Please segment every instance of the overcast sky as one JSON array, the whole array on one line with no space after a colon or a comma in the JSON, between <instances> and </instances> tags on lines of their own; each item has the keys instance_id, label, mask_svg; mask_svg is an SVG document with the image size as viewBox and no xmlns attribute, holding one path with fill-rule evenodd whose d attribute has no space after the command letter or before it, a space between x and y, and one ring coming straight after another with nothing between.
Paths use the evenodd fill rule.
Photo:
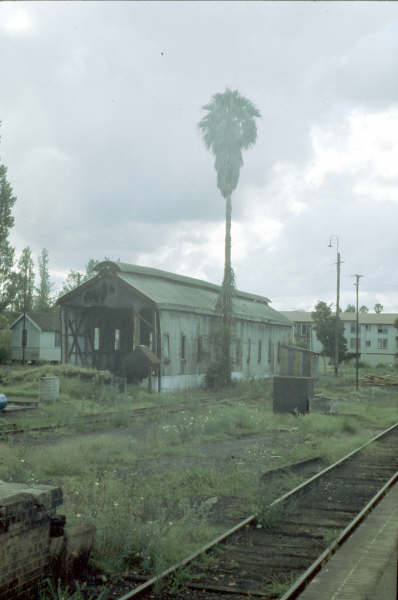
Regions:
<instances>
[{"instance_id":1,"label":"overcast sky","mask_svg":"<svg viewBox=\"0 0 398 600\"><path fill-rule=\"evenodd\" d=\"M238 288L270 297L274 309L311 309L319 299L334 303L336 286L336 243L328 247L330 235L337 235L343 263L341 280L343 308L356 300L352 274L361 273L360 304L382 303L386 312L398 312L398 2L116 2L0 2L1 91L0 96L0 162L5 164L17 199L12 240L19 252L29 244L36 259L42 248L48 248L52 280L58 288L69 270L83 270L89 258L108 257L222 283L225 203L217 190L213 156L204 148L197 126L203 105L228 85L250 99L261 112L256 146L245 153L238 187L233 196L232 257Z\"/></svg>"}]
</instances>

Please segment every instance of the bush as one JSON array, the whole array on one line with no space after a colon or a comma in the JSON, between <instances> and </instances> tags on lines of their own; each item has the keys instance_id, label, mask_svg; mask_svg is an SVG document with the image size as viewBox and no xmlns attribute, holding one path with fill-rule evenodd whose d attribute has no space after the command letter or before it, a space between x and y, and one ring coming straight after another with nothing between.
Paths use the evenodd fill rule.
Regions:
<instances>
[{"instance_id":1,"label":"bush","mask_svg":"<svg viewBox=\"0 0 398 600\"><path fill-rule=\"evenodd\" d=\"M0 363L4 364L11 360L11 332L7 330L0 330Z\"/></svg>"},{"instance_id":2,"label":"bush","mask_svg":"<svg viewBox=\"0 0 398 600\"><path fill-rule=\"evenodd\" d=\"M220 361L210 363L205 374L205 389L212 390L216 391L221 389L226 386L225 377L225 367L224 362L220 360Z\"/></svg>"}]
</instances>

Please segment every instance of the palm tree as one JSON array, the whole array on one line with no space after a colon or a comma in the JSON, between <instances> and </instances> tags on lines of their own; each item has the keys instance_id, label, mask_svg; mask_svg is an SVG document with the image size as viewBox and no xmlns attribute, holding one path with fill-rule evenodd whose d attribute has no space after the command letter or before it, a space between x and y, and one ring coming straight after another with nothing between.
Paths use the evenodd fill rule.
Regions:
<instances>
[{"instance_id":1,"label":"palm tree","mask_svg":"<svg viewBox=\"0 0 398 600\"><path fill-rule=\"evenodd\" d=\"M232 298L234 286L234 276L231 261L231 195L236 188L239 180L240 170L243 165L242 150L247 149L255 145L257 134L257 128L255 118L260 116L258 109L246 98L240 95L239 91L226 88L225 93L218 93L213 96L210 103L202 107L206 113L200 121L198 125L203 137L206 148L215 155L215 167L217 174L217 186L226 202L225 256L224 275L220 300L223 323L222 361L223 383L227 384L231 383L231 359L230 355L232 314Z\"/></svg>"}]
</instances>

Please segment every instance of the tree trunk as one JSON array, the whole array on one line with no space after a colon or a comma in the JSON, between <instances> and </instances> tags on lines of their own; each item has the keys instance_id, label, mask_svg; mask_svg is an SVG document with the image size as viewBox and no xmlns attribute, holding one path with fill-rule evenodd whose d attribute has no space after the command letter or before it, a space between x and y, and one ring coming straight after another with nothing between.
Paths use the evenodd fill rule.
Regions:
<instances>
[{"instance_id":1,"label":"tree trunk","mask_svg":"<svg viewBox=\"0 0 398 600\"><path fill-rule=\"evenodd\" d=\"M222 318L223 324L222 361L224 368L224 380L226 385L231 384L231 373L232 369L231 358L231 339L232 317L232 300L234 283L233 273L231 263L231 215L232 211L231 204L231 196L226 197L226 218L225 241L225 253L224 276L222 288Z\"/></svg>"}]
</instances>

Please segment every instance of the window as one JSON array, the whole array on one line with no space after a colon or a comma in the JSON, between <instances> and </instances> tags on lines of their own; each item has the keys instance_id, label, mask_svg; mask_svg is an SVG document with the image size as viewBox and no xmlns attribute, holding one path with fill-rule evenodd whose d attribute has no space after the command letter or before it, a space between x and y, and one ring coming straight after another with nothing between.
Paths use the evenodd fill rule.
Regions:
<instances>
[{"instance_id":1,"label":"window","mask_svg":"<svg viewBox=\"0 0 398 600\"><path fill-rule=\"evenodd\" d=\"M185 360L186 358L186 336L183 334L181 334L181 360Z\"/></svg>"},{"instance_id":2,"label":"window","mask_svg":"<svg viewBox=\"0 0 398 600\"><path fill-rule=\"evenodd\" d=\"M365 328L368 332L371 328L371 325L367 324L366 323Z\"/></svg>"},{"instance_id":3,"label":"window","mask_svg":"<svg viewBox=\"0 0 398 600\"><path fill-rule=\"evenodd\" d=\"M94 330L94 349L95 351L99 350L100 346L100 329L97 327L95 327Z\"/></svg>"},{"instance_id":4,"label":"window","mask_svg":"<svg viewBox=\"0 0 398 600\"><path fill-rule=\"evenodd\" d=\"M388 340L384 338L378 338L377 343L377 348L380 349L387 349L388 345Z\"/></svg>"},{"instance_id":5,"label":"window","mask_svg":"<svg viewBox=\"0 0 398 600\"><path fill-rule=\"evenodd\" d=\"M119 351L120 349L120 329L115 329L114 334L114 349L115 351Z\"/></svg>"},{"instance_id":6,"label":"window","mask_svg":"<svg viewBox=\"0 0 398 600\"><path fill-rule=\"evenodd\" d=\"M54 346L56 347L60 347L61 345L61 335L60 331L55 331L54 342Z\"/></svg>"},{"instance_id":7,"label":"window","mask_svg":"<svg viewBox=\"0 0 398 600\"><path fill-rule=\"evenodd\" d=\"M366 346L369 347L371 346L371 341L369 340L366 341Z\"/></svg>"},{"instance_id":8,"label":"window","mask_svg":"<svg viewBox=\"0 0 398 600\"><path fill-rule=\"evenodd\" d=\"M247 361L248 365L250 363L251 353L251 340L249 337L248 342L248 346Z\"/></svg>"},{"instance_id":9,"label":"window","mask_svg":"<svg viewBox=\"0 0 398 600\"><path fill-rule=\"evenodd\" d=\"M170 339L169 334L163 334L163 347L162 351L163 359L167 363L170 359Z\"/></svg>"},{"instance_id":10,"label":"window","mask_svg":"<svg viewBox=\"0 0 398 600\"><path fill-rule=\"evenodd\" d=\"M271 364L273 363L273 345L271 341L272 340L269 340L268 345L268 363Z\"/></svg>"},{"instance_id":11,"label":"window","mask_svg":"<svg viewBox=\"0 0 398 600\"><path fill-rule=\"evenodd\" d=\"M262 358L262 342L260 339L258 342L258 363L260 363Z\"/></svg>"},{"instance_id":12,"label":"window","mask_svg":"<svg viewBox=\"0 0 398 600\"><path fill-rule=\"evenodd\" d=\"M242 358L241 353L241 340L239 339L236 340L236 344L235 361L237 365L240 365L241 363Z\"/></svg>"},{"instance_id":13,"label":"window","mask_svg":"<svg viewBox=\"0 0 398 600\"><path fill-rule=\"evenodd\" d=\"M351 334L355 334L356 332L356 326L355 324L351 324L350 328L350 332Z\"/></svg>"},{"instance_id":14,"label":"window","mask_svg":"<svg viewBox=\"0 0 398 600\"><path fill-rule=\"evenodd\" d=\"M378 329L378 334L384 335L388 335L388 332L387 327L383 327L379 326Z\"/></svg>"},{"instance_id":15,"label":"window","mask_svg":"<svg viewBox=\"0 0 398 600\"><path fill-rule=\"evenodd\" d=\"M197 362L201 362L203 359L203 340L202 336L198 336L197 341Z\"/></svg>"},{"instance_id":16,"label":"window","mask_svg":"<svg viewBox=\"0 0 398 600\"><path fill-rule=\"evenodd\" d=\"M28 343L28 331L25 327L25 329L22 329L22 334L21 343L23 347L26 347Z\"/></svg>"}]
</instances>

